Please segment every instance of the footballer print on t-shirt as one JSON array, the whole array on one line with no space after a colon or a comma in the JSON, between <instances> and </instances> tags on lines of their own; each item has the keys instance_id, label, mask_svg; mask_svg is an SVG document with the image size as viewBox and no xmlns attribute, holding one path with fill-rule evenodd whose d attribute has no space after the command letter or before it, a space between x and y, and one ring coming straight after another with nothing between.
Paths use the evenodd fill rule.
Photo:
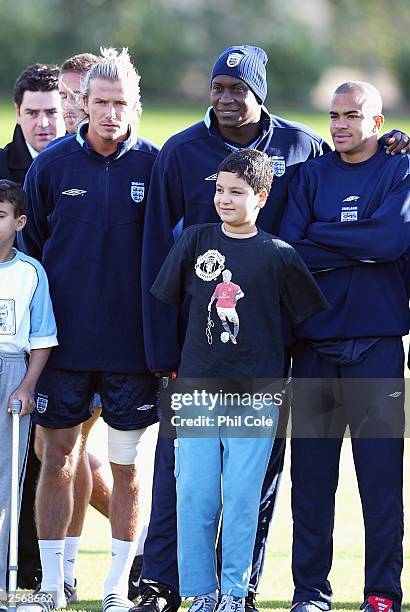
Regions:
<instances>
[{"instance_id":1,"label":"footballer print on t-shirt","mask_svg":"<svg viewBox=\"0 0 410 612\"><path fill-rule=\"evenodd\" d=\"M0 299L0 335L16 335L16 322L15 307L15 303L14 299Z\"/></svg>"},{"instance_id":2,"label":"footballer print on t-shirt","mask_svg":"<svg viewBox=\"0 0 410 612\"><path fill-rule=\"evenodd\" d=\"M208 305L208 319L206 332L208 343L212 344L212 338L211 329L214 325L211 317L212 313L212 305L216 299L216 311L223 330L220 336L221 342L225 343L230 342L236 346L239 332L239 316L237 312L236 307L238 300L244 297L244 293L239 285L232 282L232 273L228 268L222 271L222 282L216 286Z\"/></svg>"}]
</instances>

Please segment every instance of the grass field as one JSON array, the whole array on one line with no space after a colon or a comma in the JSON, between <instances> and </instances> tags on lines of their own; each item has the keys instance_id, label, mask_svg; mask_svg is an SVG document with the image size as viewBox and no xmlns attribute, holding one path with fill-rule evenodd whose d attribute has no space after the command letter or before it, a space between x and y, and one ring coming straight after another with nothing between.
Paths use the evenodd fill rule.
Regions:
<instances>
[{"instance_id":1,"label":"grass field","mask_svg":"<svg viewBox=\"0 0 410 612\"><path fill-rule=\"evenodd\" d=\"M206 105L202 108L178 107L165 108L147 105L143 111L140 131L142 136L148 138L157 144L162 145L167 138L191 124L202 119L206 109ZM329 139L327 115L321 113L280 108L270 109L282 117L306 124L325 138ZM15 115L11 103L3 102L0 106L0 146L4 146L11 139L15 121ZM395 128L399 128L410 133L410 118L405 116L395 116L388 119L385 125L386 131Z\"/></svg>"},{"instance_id":2,"label":"grass field","mask_svg":"<svg viewBox=\"0 0 410 612\"><path fill-rule=\"evenodd\" d=\"M350 443L346 439L342 455L340 482L337 500L337 511L334 548L334 562L331 577L334 593L334 607L341 610L357 610L362 600L363 566L363 526L353 464L350 451ZM260 587L259 602L261 610L274 609L279 612L289 609L292 586L290 567L291 528L289 460L288 452L279 500L271 530L264 574ZM73 609L95 611L100 610L103 581L110 562L110 535L107 521L91 509L88 514L81 544L78 570L80 602ZM151 108L147 106L142 119L141 134L160 145L171 135L203 117L205 109L171 109ZM303 113L282 109L274 109L277 114L305 123L328 139L327 117L314 113ZM4 103L0 108L0 146L6 144L11 138L14 122L14 114L10 105ZM405 542L405 565L403 573L403 587L405 595L410 599L410 568L409 535L406 531ZM410 133L410 118L396 117L386 122L386 129L401 128ZM410 445L407 443L405 466L405 499L409 501L410 475ZM100 446L104 430L100 425L94 435L94 442Z\"/></svg>"}]
</instances>

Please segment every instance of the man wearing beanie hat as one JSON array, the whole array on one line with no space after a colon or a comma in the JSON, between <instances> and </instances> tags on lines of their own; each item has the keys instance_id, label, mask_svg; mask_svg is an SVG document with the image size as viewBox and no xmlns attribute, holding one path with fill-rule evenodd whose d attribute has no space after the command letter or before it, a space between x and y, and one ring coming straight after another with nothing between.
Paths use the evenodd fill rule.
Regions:
<instances>
[{"instance_id":1,"label":"man wearing beanie hat","mask_svg":"<svg viewBox=\"0 0 410 612\"><path fill-rule=\"evenodd\" d=\"M268 58L264 50L258 47L244 45L242 46L230 47L221 54L214 65L211 76L211 82L217 75L224 75L234 77L241 80L246 83L261 103L265 101L267 93L266 68L265 68Z\"/></svg>"},{"instance_id":2,"label":"man wearing beanie hat","mask_svg":"<svg viewBox=\"0 0 410 612\"><path fill-rule=\"evenodd\" d=\"M247 45L229 47L218 57L211 72L210 107L202 120L170 138L164 145L153 166L144 229L142 274L144 334L148 367L153 372L165 374L178 371L181 341L178 330L184 329L184 316L179 314L176 308L162 304L150 295L149 291L174 241L183 228L195 224L219 221L213 203L218 164L231 152L244 147L265 151L272 159L275 175L266 205L259 214L259 225L266 232L277 234L283 211L286 205L288 184L304 161L331 150L325 141L307 127L270 114L263 104L267 96L266 64L268 59L264 49ZM140 602L132 608L131 612L175 612L180 604L177 561L176 502L173 440L159 435L156 453L151 518L144 549ZM278 431L262 490L258 529L255 544L246 612L255 612L255 596L261 575L269 526L275 503L277 487L283 467L285 437L279 437L286 428L288 411L282 407ZM212 612L202 608L197 612Z\"/></svg>"}]
</instances>

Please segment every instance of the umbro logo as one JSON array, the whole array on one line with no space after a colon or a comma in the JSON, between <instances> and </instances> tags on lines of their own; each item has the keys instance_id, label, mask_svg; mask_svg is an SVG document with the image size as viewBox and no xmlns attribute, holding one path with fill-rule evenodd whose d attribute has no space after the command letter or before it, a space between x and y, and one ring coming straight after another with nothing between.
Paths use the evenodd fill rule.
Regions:
<instances>
[{"instance_id":1,"label":"umbro logo","mask_svg":"<svg viewBox=\"0 0 410 612\"><path fill-rule=\"evenodd\" d=\"M154 405L146 404L138 407L137 410L141 411L145 411L150 410L154 407Z\"/></svg>"},{"instance_id":2,"label":"umbro logo","mask_svg":"<svg viewBox=\"0 0 410 612\"><path fill-rule=\"evenodd\" d=\"M62 194L63 195L73 196L73 197L85 194L87 192L86 190L76 189L70 189L63 191Z\"/></svg>"},{"instance_id":3,"label":"umbro logo","mask_svg":"<svg viewBox=\"0 0 410 612\"><path fill-rule=\"evenodd\" d=\"M213 174L205 178L205 181L216 181L217 179L217 173L216 173L214 174Z\"/></svg>"},{"instance_id":4,"label":"umbro logo","mask_svg":"<svg viewBox=\"0 0 410 612\"><path fill-rule=\"evenodd\" d=\"M347 197L343 200L343 202L347 202L356 201L360 198L360 196L352 195Z\"/></svg>"},{"instance_id":5,"label":"umbro logo","mask_svg":"<svg viewBox=\"0 0 410 612\"><path fill-rule=\"evenodd\" d=\"M389 397L396 398L400 397L402 394L402 392L397 391L395 392L394 392L390 394L388 394Z\"/></svg>"}]
</instances>

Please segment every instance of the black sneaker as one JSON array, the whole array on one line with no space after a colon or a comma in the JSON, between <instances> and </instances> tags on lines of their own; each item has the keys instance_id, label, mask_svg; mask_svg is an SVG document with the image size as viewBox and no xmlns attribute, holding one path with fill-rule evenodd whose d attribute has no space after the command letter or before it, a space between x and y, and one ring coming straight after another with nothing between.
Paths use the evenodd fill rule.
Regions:
<instances>
[{"instance_id":1,"label":"black sneaker","mask_svg":"<svg viewBox=\"0 0 410 612\"><path fill-rule=\"evenodd\" d=\"M176 604L174 595L172 590L159 584L150 584L143 593L138 604L130 608L129 612L177 612L179 606Z\"/></svg>"},{"instance_id":2,"label":"black sneaker","mask_svg":"<svg viewBox=\"0 0 410 612\"><path fill-rule=\"evenodd\" d=\"M39 585L41 585L42 576L41 567L32 572L28 570L22 571L21 572L19 567L18 576L18 588L26 590L33 590L37 589Z\"/></svg>"},{"instance_id":3,"label":"black sneaker","mask_svg":"<svg viewBox=\"0 0 410 612\"><path fill-rule=\"evenodd\" d=\"M256 604L256 593L254 592L248 591L248 593L246 597L245 598L245 612L259 612L259 611Z\"/></svg>"},{"instance_id":4,"label":"black sneaker","mask_svg":"<svg viewBox=\"0 0 410 612\"><path fill-rule=\"evenodd\" d=\"M128 597L131 601L135 599L140 595L140 591L139 586L140 582L143 559L142 555L138 555L134 558L129 575L128 586Z\"/></svg>"}]
</instances>

